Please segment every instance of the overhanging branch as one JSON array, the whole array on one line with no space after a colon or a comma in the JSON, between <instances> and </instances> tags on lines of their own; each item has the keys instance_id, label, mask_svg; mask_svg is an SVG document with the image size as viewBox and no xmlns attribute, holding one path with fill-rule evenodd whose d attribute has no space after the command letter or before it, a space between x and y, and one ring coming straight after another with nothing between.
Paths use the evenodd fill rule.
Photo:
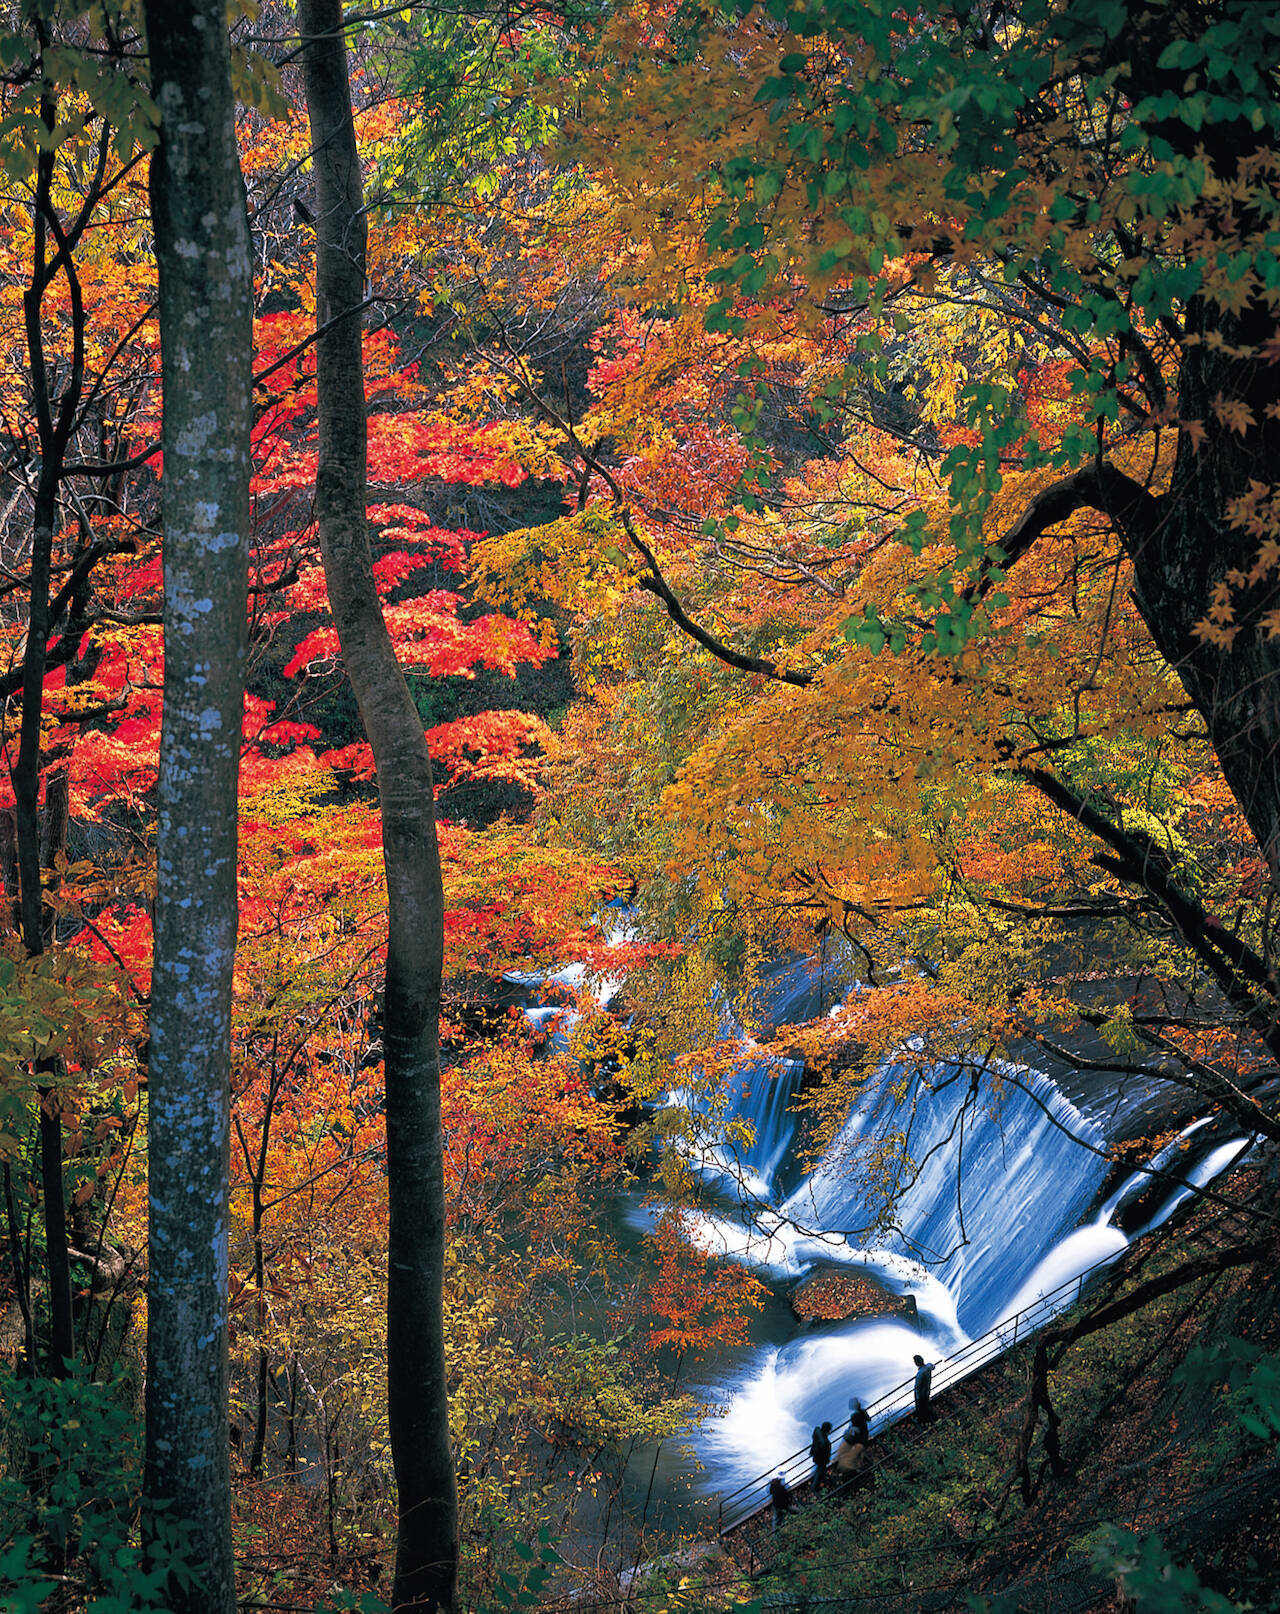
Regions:
<instances>
[{"instance_id":1,"label":"overhanging branch","mask_svg":"<svg viewBox=\"0 0 1280 1614\"><path fill-rule=\"evenodd\" d=\"M634 529L629 510L620 504L618 514L629 541L646 563L647 571L639 579L639 586L661 600L671 620L688 636L724 663L739 670L756 674L797 687L806 687L814 681L812 672L783 668L770 659L750 656L732 649L691 619L663 577L653 552Z\"/></svg>"},{"instance_id":2,"label":"overhanging branch","mask_svg":"<svg viewBox=\"0 0 1280 1614\"><path fill-rule=\"evenodd\" d=\"M1163 499L1107 461L1101 460L1084 467L1042 490L998 543L999 561L988 557L971 592L981 599L994 587L993 571L1014 566L1044 533L1082 510L1093 509L1109 518L1129 549L1148 538L1163 514Z\"/></svg>"}]
</instances>

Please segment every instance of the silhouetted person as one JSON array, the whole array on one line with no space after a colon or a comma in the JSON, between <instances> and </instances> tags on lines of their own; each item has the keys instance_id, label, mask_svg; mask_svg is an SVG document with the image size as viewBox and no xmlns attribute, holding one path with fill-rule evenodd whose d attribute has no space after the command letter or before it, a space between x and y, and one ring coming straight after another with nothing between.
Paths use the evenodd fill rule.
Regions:
<instances>
[{"instance_id":1,"label":"silhouetted person","mask_svg":"<svg viewBox=\"0 0 1280 1614\"><path fill-rule=\"evenodd\" d=\"M936 1415L931 1406L931 1379L934 1363L926 1363L922 1355L916 1354L913 1359L917 1369L914 1382L914 1397L916 1417L923 1425L934 1421Z\"/></svg>"},{"instance_id":2,"label":"silhouetted person","mask_svg":"<svg viewBox=\"0 0 1280 1614\"><path fill-rule=\"evenodd\" d=\"M867 1411L858 1397L853 1397L850 1401L850 1421L848 1438L853 1442L868 1445L870 1440L869 1424Z\"/></svg>"},{"instance_id":3,"label":"silhouetted person","mask_svg":"<svg viewBox=\"0 0 1280 1614\"><path fill-rule=\"evenodd\" d=\"M831 1424L828 1420L819 1427L815 1427L809 1453L814 1461L814 1486L819 1487L825 1483L832 1456L832 1447L830 1438Z\"/></svg>"},{"instance_id":4,"label":"silhouetted person","mask_svg":"<svg viewBox=\"0 0 1280 1614\"><path fill-rule=\"evenodd\" d=\"M792 1508L794 1497L783 1475L780 1473L770 1481L769 1492L773 1510L772 1528L775 1532L783 1516Z\"/></svg>"}]
</instances>

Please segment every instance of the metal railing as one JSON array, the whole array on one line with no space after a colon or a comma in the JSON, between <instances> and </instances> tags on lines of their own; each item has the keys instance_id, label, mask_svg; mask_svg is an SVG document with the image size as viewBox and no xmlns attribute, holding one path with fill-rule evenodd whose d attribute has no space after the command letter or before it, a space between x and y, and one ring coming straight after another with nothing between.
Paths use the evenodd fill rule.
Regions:
<instances>
[{"instance_id":1,"label":"metal railing","mask_svg":"<svg viewBox=\"0 0 1280 1614\"><path fill-rule=\"evenodd\" d=\"M1041 1295L1029 1306L1004 1319L958 1351L935 1362L930 1393L934 1396L968 1377L1038 1331L1080 1299L1087 1283L1127 1252L1121 1248L1054 1289ZM723 1536L769 1505L769 1483L775 1475L782 1474L790 1488L805 1484L813 1472L813 1462L807 1446L719 1499L719 1533ZM867 1406L868 1419L873 1435L914 1411L914 1374ZM838 1431L848 1420L848 1405L831 1423Z\"/></svg>"}]
</instances>

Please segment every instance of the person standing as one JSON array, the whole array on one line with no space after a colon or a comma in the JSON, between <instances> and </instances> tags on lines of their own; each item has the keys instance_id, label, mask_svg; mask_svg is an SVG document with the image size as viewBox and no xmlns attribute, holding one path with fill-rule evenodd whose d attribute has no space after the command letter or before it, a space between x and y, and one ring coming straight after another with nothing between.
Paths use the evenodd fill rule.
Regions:
<instances>
[{"instance_id":1,"label":"person standing","mask_svg":"<svg viewBox=\"0 0 1280 1614\"><path fill-rule=\"evenodd\" d=\"M835 1458L835 1482L841 1491L851 1487L860 1488L870 1476L864 1474L868 1464L868 1446L855 1438L854 1430L849 1430L842 1439Z\"/></svg>"},{"instance_id":2,"label":"person standing","mask_svg":"<svg viewBox=\"0 0 1280 1614\"><path fill-rule=\"evenodd\" d=\"M832 1424L826 1420L820 1427L815 1427L809 1453L814 1463L813 1483L816 1490L825 1484L831 1460L832 1450L830 1435Z\"/></svg>"},{"instance_id":3,"label":"person standing","mask_svg":"<svg viewBox=\"0 0 1280 1614\"><path fill-rule=\"evenodd\" d=\"M925 1361L921 1355L917 1354L912 1357L916 1368L914 1387L915 1416L920 1423L927 1424L935 1420L936 1416L931 1404L931 1380L934 1363Z\"/></svg>"},{"instance_id":4,"label":"person standing","mask_svg":"<svg viewBox=\"0 0 1280 1614\"><path fill-rule=\"evenodd\" d=\"M870 1438L868 1414L860 1399L856 1396L850 1399L850 1422L848 1438L851 1442L868 1446Z\"/></svg>"},{"instance_id":5,"label":"person standing","mask_svg":"<svg viewBox=\"0 0 1280 1614\"><path fill-rule=\"evenodd\" d=\"M786 1482L785 1476L780 1472L770 1481L769 1492L773 1510L772 1528L776 1532L779 1524L786 1513L791 1510L794 1499L793 1494Z\"/></svg>"}]
</instances>

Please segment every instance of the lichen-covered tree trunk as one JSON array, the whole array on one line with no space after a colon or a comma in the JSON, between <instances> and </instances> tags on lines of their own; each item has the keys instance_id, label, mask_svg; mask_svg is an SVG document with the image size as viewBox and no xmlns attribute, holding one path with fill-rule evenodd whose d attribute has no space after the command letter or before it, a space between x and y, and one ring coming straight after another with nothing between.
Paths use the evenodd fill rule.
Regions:
<instances>
[{"instance_id":1,"label":"lichen-covered tree trunk","mask_svg":"<svg viewBox=\"0 0 1280 1614\"><path fill-rule=\"evenodd\" d=\"M160 143L151 167L151 200L159 278L163 392L163 551L165 672L157 808L157 887L149 1065L149 1249L145 1507L147 1534L154 1545L179 1528L200 1583L167 1587L168 1604L180 1614L230 1614L235 1607L228 1470L227 1357L230 1010L236 931L237 790L246 646L252 270L244 189L239 168L224 0L146 0L154 98L161 109Z\"/></svg>"},{"instance_id":2,"label":"lichen-covered tree trunk","mask_svg":"<svg viewBox=\"0 0 1280 1614\"><path fill-rule=\"evenodd\" d=\"M384 1041L389 1206L388 1325L388 1417L398 1496L397 1551L392 1603L395 1609L449 1610L454 1605L457 1555L457 1503L449 1430L443 1338L444 1201L438 1034L443 945L443 900L430 759L421 721L397 662L374 585L366 522L366 428L360 310L364 296L366 231L339 0L300 0L299 17L316 189L318 354L319 457L316 508L329 597L346 667L377 766L389 911Z\"/></svg>"}]
</instances>

